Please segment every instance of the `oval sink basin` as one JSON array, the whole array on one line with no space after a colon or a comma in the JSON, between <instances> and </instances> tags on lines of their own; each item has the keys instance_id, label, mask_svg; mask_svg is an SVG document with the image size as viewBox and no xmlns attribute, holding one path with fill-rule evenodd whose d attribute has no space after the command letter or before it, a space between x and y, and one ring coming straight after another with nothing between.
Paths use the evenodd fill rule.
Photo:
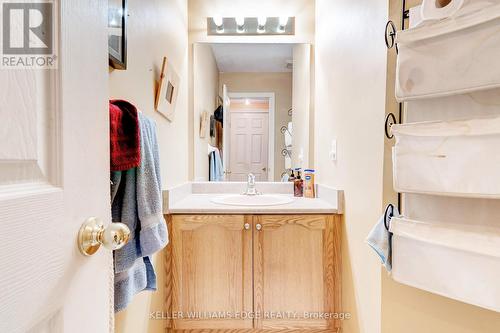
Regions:
<instances>
[{"instance_id":1,"label":"oval sink basin","mask_svg":"<svg viewBox=\"0 0 500 333\"><path fill-rule=\"evenodd\" d=\"M216 197L210 200L214 203L223 205L240 206L269 206L282 205L290 203L294 201L294 198L282 195L265 195L267 194L253 196L249 196L245 195L236 194L234 195L224 195Z\"/></svg>"}]
</instances>

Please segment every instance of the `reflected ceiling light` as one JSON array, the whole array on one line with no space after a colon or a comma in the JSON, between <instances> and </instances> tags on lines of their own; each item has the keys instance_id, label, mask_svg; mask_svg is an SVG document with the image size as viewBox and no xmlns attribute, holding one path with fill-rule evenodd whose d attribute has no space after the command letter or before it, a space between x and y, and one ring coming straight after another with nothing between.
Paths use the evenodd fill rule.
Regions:
<instances>
[{"instance_id":1,"label":"reflected ceiling light","mask_svg":"<svg viewBox=\"0 0 500 333\"><path fill-rule=\"evenodd\" d=\"M238 33L242 33L245 32L245 26L244 28L245 22L245 18L240 16L239 16L235 18L235 19L237 26L237 31Z\"/></svg>"},{"instance_id":2,"label":"reflected ceiling light","mask_svg":"<svg viewBox=\"0 0 500 333\"><path fill-rule=\"evenodd\" d=\"M216 29L217 33L223 33L224 31L223 18L219 16L215 16L214 18L213 16L213 21L217 28Z\"/></svg>"},{"instance_id":3,"label":"reflected ceiling light","mask_svg":"<svg viewBox=\"0 0 500 333\"><path fill-rule=\"evenodd\" d=\"M248 99L245 100L245 105L248 105L246 106L250 105L250 100Z\"/></svg>"},{"instance_id":4,"label":"reflected ceiling light","mask_svg":"<svg viewBox=\"0 0 500 333\"><path fill-rule=\"evenodd\" d=\"M267 17L263 16L259 17L258 18L258 23L257 32L260 33L264 33L266 30L265 26L266 26L267 21Z\"/></svg>"},{"instance_id":5,"label":"reflected ceiling light","mask_svg":"<svg viewBox=\"0 0 500 333\"><path fill-rule=\"evenodd\" d=\"M289 18L287 17L279 17L279 21L278 32L280 33L284 33L286 29L286 27L288 23Z\"/></svg>"}]
</instances>

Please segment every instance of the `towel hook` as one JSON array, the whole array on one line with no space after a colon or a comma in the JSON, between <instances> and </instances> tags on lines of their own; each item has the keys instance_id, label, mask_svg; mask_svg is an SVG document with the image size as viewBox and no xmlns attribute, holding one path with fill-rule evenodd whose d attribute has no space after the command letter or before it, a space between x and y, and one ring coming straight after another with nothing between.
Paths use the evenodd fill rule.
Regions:
<instances>
[{"instance_id":1,"label":"towel hook","mask_svg":"<svg viewBox=\"0 0 500 333\"><path fill-rule=\"evenodd\" d=\"M396 117L392 112L388 114L387 115L385 121L385 134L388 139L392 139L394 136L390 131L392 126L393 125L397 123Z\"/></svg>"},{"instance_id":2,"label":"towel hook","mask_svg":"<svg viewBox=\"0 0 500 333\"><path fill-rule=\"evenodd\" d=\"M389 20L386 25L385 30L385 42L387 49L389 49L393 48L395 44L396 32L396 27L393 21Z\"/></svg>"},{"instance_id":3,"label":"towel hook","mask_svg":"<svg viewBox=\"0 0 500 333\"><path fill-rule=\"evenodd\" d=\"M289 130L287 126L283 126L280 128L280 132L283 134L285 134L287 131L290 136L292 136L292 135Z\"/></svg>"},{"instance_id":4,"label":"towel hook","mask_svg":"<svg viewBox=\"0 0 500 333\"><path fill-rule=\"evenodd\" d=\"M287 156L291 158L291 151L289 149L285 148L281 151L282 156L286 157Z\"/></svg>"},{"instance_id":5,"label":"towel hook","mask_svg":"<svg viewBox=\"0 0 500 333\"><path fill-rule=\"evenodd\" d=\"M384 225L387 231L390 232L390 224L391 220L394 215L394 205L390 204L386 207L384 215Z\"/></svg>"}]
</instances>

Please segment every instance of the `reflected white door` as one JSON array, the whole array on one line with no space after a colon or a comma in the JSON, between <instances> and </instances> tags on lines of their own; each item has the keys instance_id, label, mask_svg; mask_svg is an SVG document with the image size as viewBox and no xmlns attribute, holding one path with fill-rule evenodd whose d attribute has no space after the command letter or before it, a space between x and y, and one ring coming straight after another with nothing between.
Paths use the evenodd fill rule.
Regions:
<instances>
[{"instance_id":1,"label":"reflected white door","mask_svg":"<svg viewBox=\"0 0 500 333\"><path fill-rule=\"evenodd\" d=\"M76 240L79 228L86 217L97 216L108 224L110 220L109 175L108 71L107 38L107 2L94 0L59 1L58 15L63 25L58 27L60 41L58 70L0 69L0 268L0 332L66 332L70 333L89 332L109 332L112 328L112 256L109 251L101 250L93 257L84 257L79 253Z\"/></svg>"},{"instance_id":2,"label":"reflected white door","mask_svg":"<svg viewBox=\"0 0 500 333\"><path fill-rule=\"evenodd\" d=\"M230 181L247 181L247 175L252 172L256 177L256 181L267 181L268 177L268 156L269 142L268 138L269 134L269 114L262 112L230 112L230 163L229 167L231 171L230 176Z\"/></svg>"}]
</instances>

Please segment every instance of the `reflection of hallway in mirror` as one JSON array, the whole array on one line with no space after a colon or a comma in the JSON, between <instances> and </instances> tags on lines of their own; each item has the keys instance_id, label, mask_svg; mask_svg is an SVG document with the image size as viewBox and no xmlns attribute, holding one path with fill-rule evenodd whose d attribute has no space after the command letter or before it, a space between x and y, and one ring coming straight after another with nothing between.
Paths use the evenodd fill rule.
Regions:
<instances>
[{"instance_id":1,"label":"reflection of hallway in mirror","mask_svg":"<svg viewBox=\"0 0 500 333\"><path fill-rule=\"evenodd\" d=\"M257 181L267 181L269 177L268 174L269 164L268 154L270 149L269 144L269 113L270 107L269 98L232 98L230 105L229 148L229 168L230 172L229 177L229 181L246 181L247 175L252 172L255 176Z\"/></svg>"}]
</instances>

